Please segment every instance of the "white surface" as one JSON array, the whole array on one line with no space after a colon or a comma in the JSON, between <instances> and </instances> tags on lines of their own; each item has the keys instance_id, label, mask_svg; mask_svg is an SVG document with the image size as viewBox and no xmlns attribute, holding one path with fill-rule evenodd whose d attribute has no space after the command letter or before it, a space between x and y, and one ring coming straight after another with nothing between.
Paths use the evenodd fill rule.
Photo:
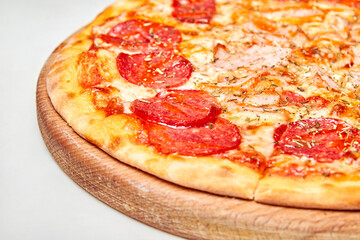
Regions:
<instances>
[{"instance_id":1,"label":"white surface","mask_svg":"<svg viewBox=\"0 0 360 240\"><path fill-rule=\"evenodd\" d=\"M72 33L90 21L113 0L14 0L10 1L0 0L0 57L0 105L1 109L0 118L0 240L27 239L45 240L84 239L88 240L97 239L165 239L174 240L179 238L149 227L121 214L97 200L76 185L56 164L47 150L41 137L36 120L35 93L37 78L42 66L53 49Z\"/></svg>"}]
</instances>

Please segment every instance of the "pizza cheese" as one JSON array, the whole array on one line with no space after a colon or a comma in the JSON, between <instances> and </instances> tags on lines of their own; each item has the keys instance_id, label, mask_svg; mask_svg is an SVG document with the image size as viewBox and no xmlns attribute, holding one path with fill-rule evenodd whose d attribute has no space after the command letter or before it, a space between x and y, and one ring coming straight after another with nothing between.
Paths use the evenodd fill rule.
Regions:
<instances>
[{"instance_id":1,"label":"pizza cheese","mask_svg":"<svg viewBox=\"0 0 360 240\"><path fill-rule=\"evenodd\" d=\"M121 161L177 184L217 194L255 200L259 202L298 207L334 209L360 209L360 123L359 119L360 89L360 6L358 1L326 0L310 1L248 0L135 0L120 0L105 10L89 25L72 36L58 48L47 79L48 93L56 110L78 134Z\"/></svg>"}]
</instances>

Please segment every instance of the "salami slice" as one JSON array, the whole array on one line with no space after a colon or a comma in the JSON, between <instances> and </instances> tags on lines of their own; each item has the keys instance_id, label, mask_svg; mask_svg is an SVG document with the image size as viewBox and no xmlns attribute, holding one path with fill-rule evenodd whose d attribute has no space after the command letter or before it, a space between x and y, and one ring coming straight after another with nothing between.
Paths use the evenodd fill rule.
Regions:
<instances>
[{"instance_id":1,"label":"salami slice","mask_svg":"<svg viewBox=\"0 0 360 240\"><path fill-rule=\"evenodd\" d=\"M158 93L154 98L146 99L138 99L133 102L131 108L135 115L145 120L156 123L172 126L183 126L190 127L201 126L208 122L212 122L221 112L221 108L213 96L210 95L206 92L198 90L170 90L172 91Z\"/></svg>"},{"instance_id":2,"label":"salami slice","mask_svg":"<svg viewBox=\"0 0 360 240\"><path fill-rule=\"evenodd\" d=\"M182 85L190 78L192 71L192 66L190 62L182 56L174 54L172 51L154 51L154 52L135 54L132 55L124 53L120 53L117 58L117 66L120 74L129 82L134 84L152 88L167 88L176 87Z\"/></svg>"},{"instance_id":3,"label":"salami slice","mask_svg":"<svg viewBox=\"0 0 360 240\"><path fill-rule=\"evenodd\" d=\"M200 23L207 24L210 22L212 18L215 13L215 0L173 0L173 16L182 22L195 23Z\"/></svg>"},{"instance_id":4,"label":"salami slice","mask_svg":"<svg viewBox=\"0 0 360 240\"><path fill-rule=\"evenodd\" d=\"M138 19L133 19L135 20L130 20L120 23L112 28L108 34L98 36L104 41L116 45L129 50L145 50L153 47L160 48L166 48L171 49L176 47L181 41L181 33L173 27L164 24Z\"/></svg>"},{"instance_id":5,"label":"salami slice","mask_svg":"<svg viewBox=\"0 0 360 240\"><path fill-rule=\"evenodd\" d=\"M319 162L331 162L339 159L350 151L354 146L358 145L359 134L358 130L347 123L336 119L328 118L321 118L319 119L313 119L301 120L284 125L282 125L276 129L274 134L275 146L275 150L280 153L291 154L313 158Z\"/></svg>"},{"instance_id":6,"label":"salami slice","mask_svg":"<svg viewBox=\"0 0 360 240\"><path fill-rule=\"evenodd\" d=\"M292 105L299 106L299 107L306 102L306 99L302 96L301 95L291 91L283 91L280 97L280 104L283 105Z\"/></svg>"},{"instance_id":7,"label":"salami slice","mask_svg":"<svg viewBox=\"0 0 360 240\"><path fill-rule=\"evenodd\" d=\"M147 125L150 144L154 146L158 151L164 154L169 154L176 153L189 156L201 156L214 154L223 152L227 150L237 148L241 142L241 137L238 129L235 125L224 119L218 118L215 122L206 124L205 126L192 128L173 128L156 124L150 123Z\"/></svg>"}]
</instances>

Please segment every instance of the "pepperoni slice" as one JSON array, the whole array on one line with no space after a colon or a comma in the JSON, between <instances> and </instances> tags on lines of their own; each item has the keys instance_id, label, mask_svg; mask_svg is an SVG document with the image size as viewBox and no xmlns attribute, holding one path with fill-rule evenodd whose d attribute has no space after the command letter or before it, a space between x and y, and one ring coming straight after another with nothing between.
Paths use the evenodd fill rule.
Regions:
<instances>
[{"instance_id":1,"label":"pepperoni slice","mask_svg":"<svg viewBox=\"0 0 360 240\"><path fill-rule=\"evenodd\" d=\"M156 47L167 48L171 49L177 46L182 40L180 32L174 28L165 24L157 23L139 19L135 19L133 20L125 21L113 27L107 35L99 35L99 38L106 42L131 50L143 50L148 49L152 47Z\"/></svg>"},{"instance_id":2,"label":"pepperoni slice","mask_svg":"<svg viewBox=\"0 0 360 240\"><path fill-rule=\"evenodd\" d=\"M206 92L198 90L173 90L171 91L158 93L154 98L146 99L137 99L132 103L131 108L135 115L145 120L160 124L174 126L181 126L192 127L204 125L205 123L213 121L221 112L221 108L217 103L214 97L213 97Z\"/></svg>"},{"instance_id":3,"label":"pepperoni slice","mask_svg":"<svg viewBox=\"0 0 360 240\"><path fill-rule=\"evenodd\" d=\"M201 23L208 24L211 20L213 16L215 13L215 0L173 0L173 7L174 9L172 15L177 19L182 22L195 23Z\"/></svg>"},{"instance_id":4,"label":"pepperoni slice","mask_svg":"<svg viewBox=\"0 0 360 240\"><path fill-rule=\"evenodd\" d=\"M158 151L164 154L169 154L176 153L189 156L201 156L224 152L227 150L237 148L241 141L241 137L238 129L235 125L224 119L219 118L213 123L209 123L202 127L188 128L172 128L165 126L150 123L147 125L150 144L154 146Z\"/></svg>"},{"instance_id":5,"label":"pepperoni slice","mask_svg":"<svg viewBox=\"0 0 360 240\"><path fill-rule=\"evenodd\" d=\"M120 74L129 82L138 85L140 85L151 88L165 88L176 87L182 85L190 78L192 71L192 66L190 62L182 56L174 54L172 51L156 51L148 53L143 53L130 55L125 53L120 53L117 58L117 66Z\"/></svg>"},{"instance_id":6,"label":"pepperoni slice","mask_svg":"<svg viewBox=\"0 0 360 240\"><path fill-rule=\"evenodd\" d=\"M300 106L307 101L306 100L302 95L295 93L291 91L283 91L280 97L280 104L283 105L291 105Z\"/></svg>"},{"instance_id":7,"label":"pepperoni slice","mask_svg":"<svg viewBox=\"0 0 360 240\"><path fill-rule=\"evenodd\" d=\"M282 125L276 129L274 135L275 145L275 149L281 153L298 155L313 158L319 162L331 162L339 159L351 151L349 150L358 144L359 134L358 130L347 123L336 119L328 118L321 118L319 119L314 119L300 120L286 125Z\"/></svg>"}]
</instances>

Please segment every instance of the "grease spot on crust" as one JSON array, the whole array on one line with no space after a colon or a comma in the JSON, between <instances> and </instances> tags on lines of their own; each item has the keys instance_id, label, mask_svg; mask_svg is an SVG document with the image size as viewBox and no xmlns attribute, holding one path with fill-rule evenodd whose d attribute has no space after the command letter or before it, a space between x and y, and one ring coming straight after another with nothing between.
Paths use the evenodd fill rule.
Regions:
<instances>
[{"instance_id":1,"label":"grease spot on crust","mask_svg":"<svg viewBox=\"0 0 360 240\"><path fill-rule=\"evenodd\" d=\"M68 92L70 93L67 93L67 96L69 99L73 99L76 95L76 94L72 92Z\"/></svg>"},{"instance_id":2,"label":"grease spot on crust","mask_svg":"<svg viewBox=\"0 0 360 240\"><path fill-rule=\"evenodd\" d=\"M122 138L118 137L114 137L111 141L110 145L109 143L109 148L114 151L116 151L118 147L122 144L123 140L122 142Z\"/></svg>"},{"instance_id":3,"label":"grease spot on crust","mask_svg":"<svg viewBox=\"0 0 360 240\"><path fill-rule=\"evenodd\" d=\"M78 40L73 43L75 45L79 45L83 43L85 41L81 40Z\"/></svg>"}]
</instances>

